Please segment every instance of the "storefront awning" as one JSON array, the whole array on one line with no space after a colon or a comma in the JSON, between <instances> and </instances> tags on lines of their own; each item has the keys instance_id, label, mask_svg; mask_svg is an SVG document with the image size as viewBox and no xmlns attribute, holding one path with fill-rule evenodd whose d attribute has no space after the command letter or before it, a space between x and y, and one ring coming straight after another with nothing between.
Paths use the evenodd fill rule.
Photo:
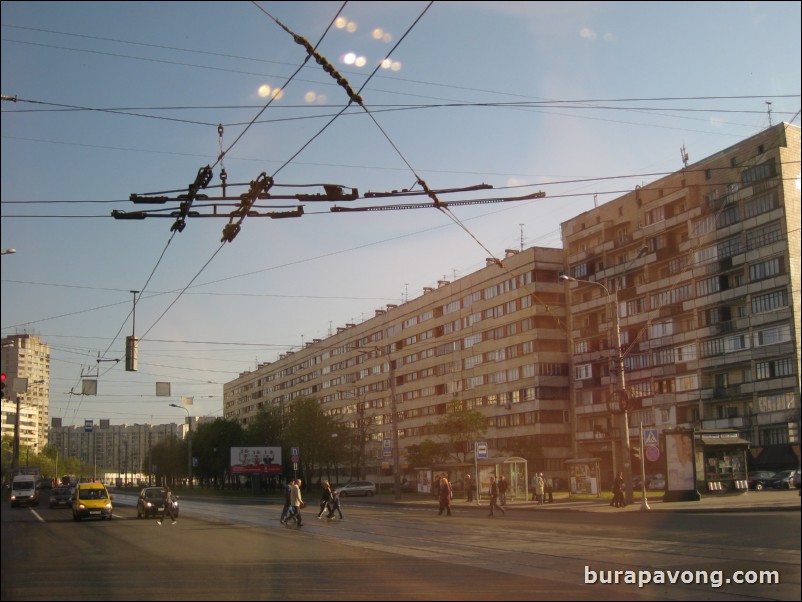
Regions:
<instances>
[{"instance_id":1,"label":"storefront awning","mask_svg":"<svg viewBox=\"0 0 802 602\"><path fill-rule=\"evenodd\" d=\"M740 437L728 437L702 436L701 440L704 445L720 445L718 446L727 445L749 445L749 441Z\"/></svg>"}]
</instances>

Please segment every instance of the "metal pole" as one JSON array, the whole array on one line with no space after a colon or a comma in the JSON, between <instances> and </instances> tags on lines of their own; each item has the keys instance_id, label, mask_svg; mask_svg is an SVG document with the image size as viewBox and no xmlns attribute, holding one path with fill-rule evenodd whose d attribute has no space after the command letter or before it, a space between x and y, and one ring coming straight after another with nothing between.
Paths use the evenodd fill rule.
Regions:
<instances>
[{"instance_id":1,"label":"metal pole","mask_svg":"<svg viewBox=\"0 0 802 602\"><path fill-rule=\"evenodd\" d=\"M14 434L13 449L12 475L16 475L19 470L20 440L20 395L16 393L16 410Z\"/></svg>"},{"instance_id":2,"label":"metal pole","mask_svg":"<svg viewBox=\"0 0 802 602\"><path fill-rule=\"evenodd\" d=\"M400 484L400 476L399 472L400 468L398 442L398 421L396 405L395 370L391 356L388 353L388 361L390 368L391 409L392 414L391 419L391 423L393 431L392 435L393 451L394 492L395 500L401 499Z\"/></svg>"},{"instance_id":3,"label":"metal pole","mask_svg":"<svg viewBox=\"0 0 802 602\"><path fill-rule=\"evenodd\" d=\"M618 388L616 392L619 403L623 404L627 403L625 380L624 359L621 347L620 321L618 307L617 289L612 299L615 322L616 348L618 377ZM628 416L628 410L625 405L622 413L623 429L622 441L623 445L623 459L626 499L626 504L633 504L631 455ZM608 303L612 300L610 292L606 287L600 283L596 283L604 289L607 293Z\"/></svg>"}]
</instances>

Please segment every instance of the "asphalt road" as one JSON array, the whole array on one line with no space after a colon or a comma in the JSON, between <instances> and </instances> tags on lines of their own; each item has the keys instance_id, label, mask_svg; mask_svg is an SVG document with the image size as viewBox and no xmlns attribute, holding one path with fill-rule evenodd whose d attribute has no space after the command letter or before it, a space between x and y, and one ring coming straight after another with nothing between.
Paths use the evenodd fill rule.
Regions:
<instances>
[{"instance_id":1,"label":"asphalt road","mask_svg":"<svg viewBox=\"0 0 802 602\"><path fill-rule=\"evenodd\" d=\"M306 509L303 528L281 526L277 519L281 506L249 503L213 503L182 499L181 516L175 526L137 518L132 496L116 495L114 520L74 523L69 509L49 509L45 501L36 509L2 507L2 600L574 600L666 599L687 600L800 600L800 511L696 514L679 512L639 513L547 512L522 508L490 519L484 508L457 507L452 517L438 516L434 504L385 505L349 498L344 504L345 520L317 520L314 505ZM779 579L779 583L733 583L734 578L759 579L762 570L764 579ZM667 581L639 586L647 578Z\"/></svg>"}]
</instances>

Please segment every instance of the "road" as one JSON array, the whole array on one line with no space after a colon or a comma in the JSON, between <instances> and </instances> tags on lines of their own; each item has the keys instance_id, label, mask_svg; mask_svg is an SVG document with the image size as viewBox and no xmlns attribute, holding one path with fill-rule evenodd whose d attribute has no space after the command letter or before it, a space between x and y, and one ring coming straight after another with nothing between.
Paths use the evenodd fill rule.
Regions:
<instances>
[{"instance_id":1,"label":"road","mask_svg":"<svg viewBox=\"0 0 802 602\"><path fill-rule=\"evenodd\" d=\"M306 508L303 528L281 526L277 519L281 506L232 501L223 503L181 499L181 514L175 526L137 518L132 495L116 494L114 520L74 523L69 509L48 509L45 497L39 509L2 507L2 600L513 600L609 600L632 599L721 600L800 600L800 513L767 511L712 514L539 512L533 509L508 511L506 516L488 517L484 508L458 508L452 517L438 516L434 504L418 506L382 505L350 498L344 502L345 520L317 520L315 507ZM769 571L780 583L724 583L740 576L759 578L757 571ZM628 578L653 581L662 575L666 583L644 585L624 583ZM618 570L619 584L601 583L614 576ZM708 583L697 583L705 575Z\"/></svg>"}]
</instances>

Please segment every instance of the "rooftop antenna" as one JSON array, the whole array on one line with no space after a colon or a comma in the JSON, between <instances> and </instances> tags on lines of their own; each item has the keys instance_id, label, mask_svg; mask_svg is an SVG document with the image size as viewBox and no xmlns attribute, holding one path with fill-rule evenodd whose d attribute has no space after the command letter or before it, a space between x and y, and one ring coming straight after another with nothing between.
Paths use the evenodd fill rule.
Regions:
<instances>
[{"instance_id":1,"label":"rooftop antenna","mask_svg":"<svg viewBox=\"0 0 802 602\"><path fill-rule=\"evenodd\" d=\"M772 120L771 116L772 110L772 102L770 101L764 101L767 105L769 127L772 127Z\"/></svg>"},{"instance_id":2,"label":"rooftop antenna","mask_svg":"<svg viewBox=\"0 0 802 602\"><path fill-rule=\"evenodd\" d=\"M685 168L687 168L689 159L689 156L685 148L684 143L683 145L680 150L681 150L681 159L683 163Z\"/></svg>"},{"instance_id":3,"label":"rooftop antenna","mask_svg":"<svg viewBox=\"0 0 802 602\"><path fill-rule=\"evenodd\" d=\"M523 229L524 225L522 222L520 225L519 223L520 231L520 250L523 251L524 249L524 234Z\"/></svg>"}]
</instances>

